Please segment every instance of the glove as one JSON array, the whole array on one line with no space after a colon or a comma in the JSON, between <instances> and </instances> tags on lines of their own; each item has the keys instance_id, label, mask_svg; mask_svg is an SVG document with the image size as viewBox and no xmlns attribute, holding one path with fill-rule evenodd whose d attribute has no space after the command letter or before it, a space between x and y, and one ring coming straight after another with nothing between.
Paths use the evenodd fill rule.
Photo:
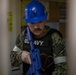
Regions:
<instances>
[{"instance_id":1,"label":"glove","mask_svg":"<svg viewBox=\"0 0 76 75\"><path fill-rule=\"evenodd\" d=\"M31 64L30 52L26 51L22 51L22 53L21 57L22 61L28 64Z\"/></svg>"}]
</instances>

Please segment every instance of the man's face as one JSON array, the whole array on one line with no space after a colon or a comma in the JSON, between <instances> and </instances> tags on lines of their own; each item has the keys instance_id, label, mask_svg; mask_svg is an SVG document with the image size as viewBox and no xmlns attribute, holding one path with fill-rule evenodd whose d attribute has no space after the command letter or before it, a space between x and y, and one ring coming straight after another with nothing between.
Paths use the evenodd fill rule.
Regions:
<instances>
[{"instance_id":1,"label":"man's face","mask_svg":"<svg viewBox=\"0 0 76 75\"><path fill-rule=\"evenodd\" d=\"M41 22L31 23L27 23L27 24L29 27L31 31L34 35L39 37L40 35L40 37L44 34L45 26L46 21L39 21Z\"/></svg>"}]
</instances>

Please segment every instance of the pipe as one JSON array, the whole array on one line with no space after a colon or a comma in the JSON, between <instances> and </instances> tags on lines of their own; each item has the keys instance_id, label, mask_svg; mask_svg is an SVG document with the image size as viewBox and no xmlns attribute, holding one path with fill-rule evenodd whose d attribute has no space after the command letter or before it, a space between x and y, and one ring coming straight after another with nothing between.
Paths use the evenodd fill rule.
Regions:
<instances>
[{"instance_id":1,"label":"pipe","mask_svg":"<svg viewBox=\"0 0 76 75\"><path fill-rule=\"evenodd\" d=\"M10 75L10 67L9 63L10 65L9 56L9 41L8 28L8 13L9 7L8 9L9 5L9 0L0 0L0 75Z\"/></svg>"},{"instance_id":2,"label":"pipe","mask_svg":"<svg viewBox=\"0 0 76 75\"><path fill-rule=\"evenodd\" d=\"M68 69L69 67L68 71L68 75L76 75L76 0L68 0L67 3L68 3L67 8L67 46L66 50L67 48L68 60Z\"/></svg>"}]
</instances>

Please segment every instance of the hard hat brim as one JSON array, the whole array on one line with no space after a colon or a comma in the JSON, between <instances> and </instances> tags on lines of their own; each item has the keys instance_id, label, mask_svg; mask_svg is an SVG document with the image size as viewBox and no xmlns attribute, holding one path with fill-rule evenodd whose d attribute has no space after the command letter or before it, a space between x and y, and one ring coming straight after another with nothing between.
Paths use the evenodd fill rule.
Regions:
<instances>
[{"instance_id":1,"label":"hard hat brim","mask_svg":"<svg viewBox=\"0 0 76 75\"><path fill-rule=\"evenodd\" d=\"M33 23L42 21L47 19L47 13L45 16L32 18L29 19L25 18L24 19L26 23L32 23L33 21Z\"/></svg>"}]
</instances>

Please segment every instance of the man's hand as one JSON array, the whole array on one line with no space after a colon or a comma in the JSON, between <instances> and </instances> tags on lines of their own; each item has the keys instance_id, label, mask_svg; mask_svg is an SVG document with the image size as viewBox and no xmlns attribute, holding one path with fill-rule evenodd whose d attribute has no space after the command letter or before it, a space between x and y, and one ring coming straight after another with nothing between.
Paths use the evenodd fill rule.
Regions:
<instances>
[{"instance_id":1,"label":"man's hand","mask_svg":"<svg viewBox=\"0 0 76 75\"><path fill-rule=\"evenodd\" d=\"M21 57L22 61L28 64L31 64L30 52L26 51L23 51Z\"/></svg>"}]
</instances>

